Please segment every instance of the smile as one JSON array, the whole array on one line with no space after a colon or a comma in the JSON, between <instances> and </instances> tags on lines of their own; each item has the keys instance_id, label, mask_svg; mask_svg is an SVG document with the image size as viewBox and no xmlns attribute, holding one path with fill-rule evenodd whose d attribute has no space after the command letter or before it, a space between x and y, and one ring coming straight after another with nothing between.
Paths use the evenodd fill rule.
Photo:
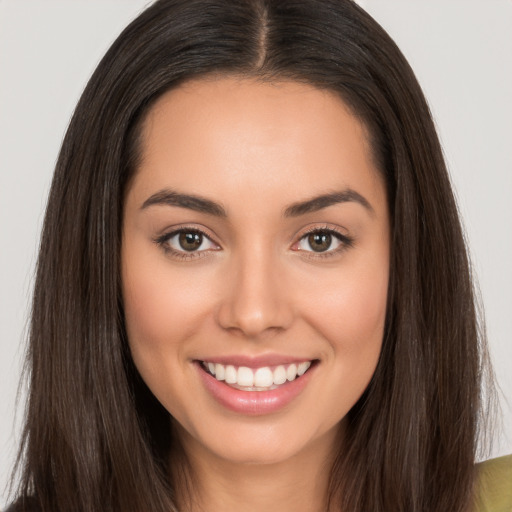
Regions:
<instances>
[{"instance_id":1,"label":"smile","mask_svg":"<svg viewBox=\"0 0 512 512\"><path fill-rule=\"evenodd\" d=\"M266 391L275 389L285 383L294 381L296 378L301 376L310 368L312 361L304 361L297 364L279 365L274 367L266 366L255 368L250 368L246 366L241 366L237 367L233 365L201 361L202 367L219 381L223 381L233 388L245 391Z\"/></svg>"},{"instance_id":2,"label":"smile","mask_svg":"<svg viewBox=\"0 0 512 512\"><path fill-rule=\"evenodd\" d=\"M217 361L196 360L195 364L200 378L206 391L219 405L236 413L246 415L261 415L279 412L300 398L305 389L318 371L320 360L301 360L280 364L271 358L264 361L245 361L241 358L232 358L232 360Z\"/></svg>"}]
</instances>

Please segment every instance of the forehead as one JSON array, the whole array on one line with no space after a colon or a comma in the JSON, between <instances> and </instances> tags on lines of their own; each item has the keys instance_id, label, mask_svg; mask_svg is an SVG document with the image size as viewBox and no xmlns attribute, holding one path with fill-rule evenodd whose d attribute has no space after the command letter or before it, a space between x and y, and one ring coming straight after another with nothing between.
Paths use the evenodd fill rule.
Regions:
<instances>
[{"instance_id":1,"label":"forehead","mask_svg":"<svg viewBox=\"0 0 512 512\"><path fill-rule=\"evenodd\" d=\"M150 110L142 128L142 153L141 163L134 185L148 194L158 187L184 188L200 195L232 196L242 189L251 189L261 194L267 193L273 198L278 194L284 200L294 200L297 195L304 196L308 189L313 193L346 187L373 188L382 186L380 176L373 165L365 127L351 112L337 94L301 83L286 81L272 83L243 78L223 77L191 81L164 94Z\"/></svg>"}]
</instances>

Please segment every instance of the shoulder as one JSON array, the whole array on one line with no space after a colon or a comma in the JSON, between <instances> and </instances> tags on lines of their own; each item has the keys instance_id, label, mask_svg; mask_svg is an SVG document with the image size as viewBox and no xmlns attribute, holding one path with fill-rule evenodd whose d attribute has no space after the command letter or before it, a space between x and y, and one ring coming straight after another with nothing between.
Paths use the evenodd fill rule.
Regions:
<instances>
[{"instance_id":1,"label":"shoulder","mask_svg":"<svg viewBox=\"0 0 512 512\"><path fill-rule=\"evenodd\" d=\"M475 512L512 512L512 455L508 455L477 464L476 469L477 473L476 500L476 507Z\"/></svg>"}]
</instances>

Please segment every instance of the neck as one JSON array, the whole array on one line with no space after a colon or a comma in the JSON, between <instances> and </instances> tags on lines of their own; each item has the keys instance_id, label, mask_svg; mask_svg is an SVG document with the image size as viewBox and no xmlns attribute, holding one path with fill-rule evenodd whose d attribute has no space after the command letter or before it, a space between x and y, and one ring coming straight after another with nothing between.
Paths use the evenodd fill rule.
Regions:
<instances>
[{"instance_id":1,"label":"neck","mask_svg":"<svg viewBox=\"0 0 512 512\"><path fill-rule=\"evenodd\" d=\"M235 463L217 456L206 449L198 452L196 447L190 449L194 442L187 434L182 432L181 438L189 469L187 477L177 481L181 489L178 509L187 512L267 512L272 509L281 512L328 512L328 491L330 472L334 459L334 448L337 444L336 433L328 433L301 452L286 460L263 464Z\"/></svg>"}]
</instances>

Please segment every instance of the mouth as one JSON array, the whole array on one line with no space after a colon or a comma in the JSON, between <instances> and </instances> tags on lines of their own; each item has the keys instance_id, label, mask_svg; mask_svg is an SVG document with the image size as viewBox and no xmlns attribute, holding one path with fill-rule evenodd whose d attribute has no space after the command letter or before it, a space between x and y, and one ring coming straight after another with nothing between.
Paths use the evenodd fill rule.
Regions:
<instances>
[{"instance_id":1,"label":"mouth","mask_svg":"<svg viewBox=\"0 0 512 512\"><path fill-rule=\"evenodd\" d=\"M205 389L212 398L222 407L236 413L246 415L262 415L279 412L299 399L317 371L320 360L302 360L269 366L262 366L254 361L220 361L196 360L195 365Z\"/></svg>"},{"instance_id":2,"label":"mouth","mask_svg":"<svg viewBox=\"0 0 512 512\"><path fill-rule=\"evenodd\" d=\"M218 381L223 382L232 388L244 391L254 391L258 392L274 390L288 382L292 382L306 373L314 362L313 360L306 360L298 363L293 363L274 366L264 366L256 368L252 368L245 366L237 366L230 364L226 364L203 361L200 362L203 369Z\"/></svg>"}]
</instances>

